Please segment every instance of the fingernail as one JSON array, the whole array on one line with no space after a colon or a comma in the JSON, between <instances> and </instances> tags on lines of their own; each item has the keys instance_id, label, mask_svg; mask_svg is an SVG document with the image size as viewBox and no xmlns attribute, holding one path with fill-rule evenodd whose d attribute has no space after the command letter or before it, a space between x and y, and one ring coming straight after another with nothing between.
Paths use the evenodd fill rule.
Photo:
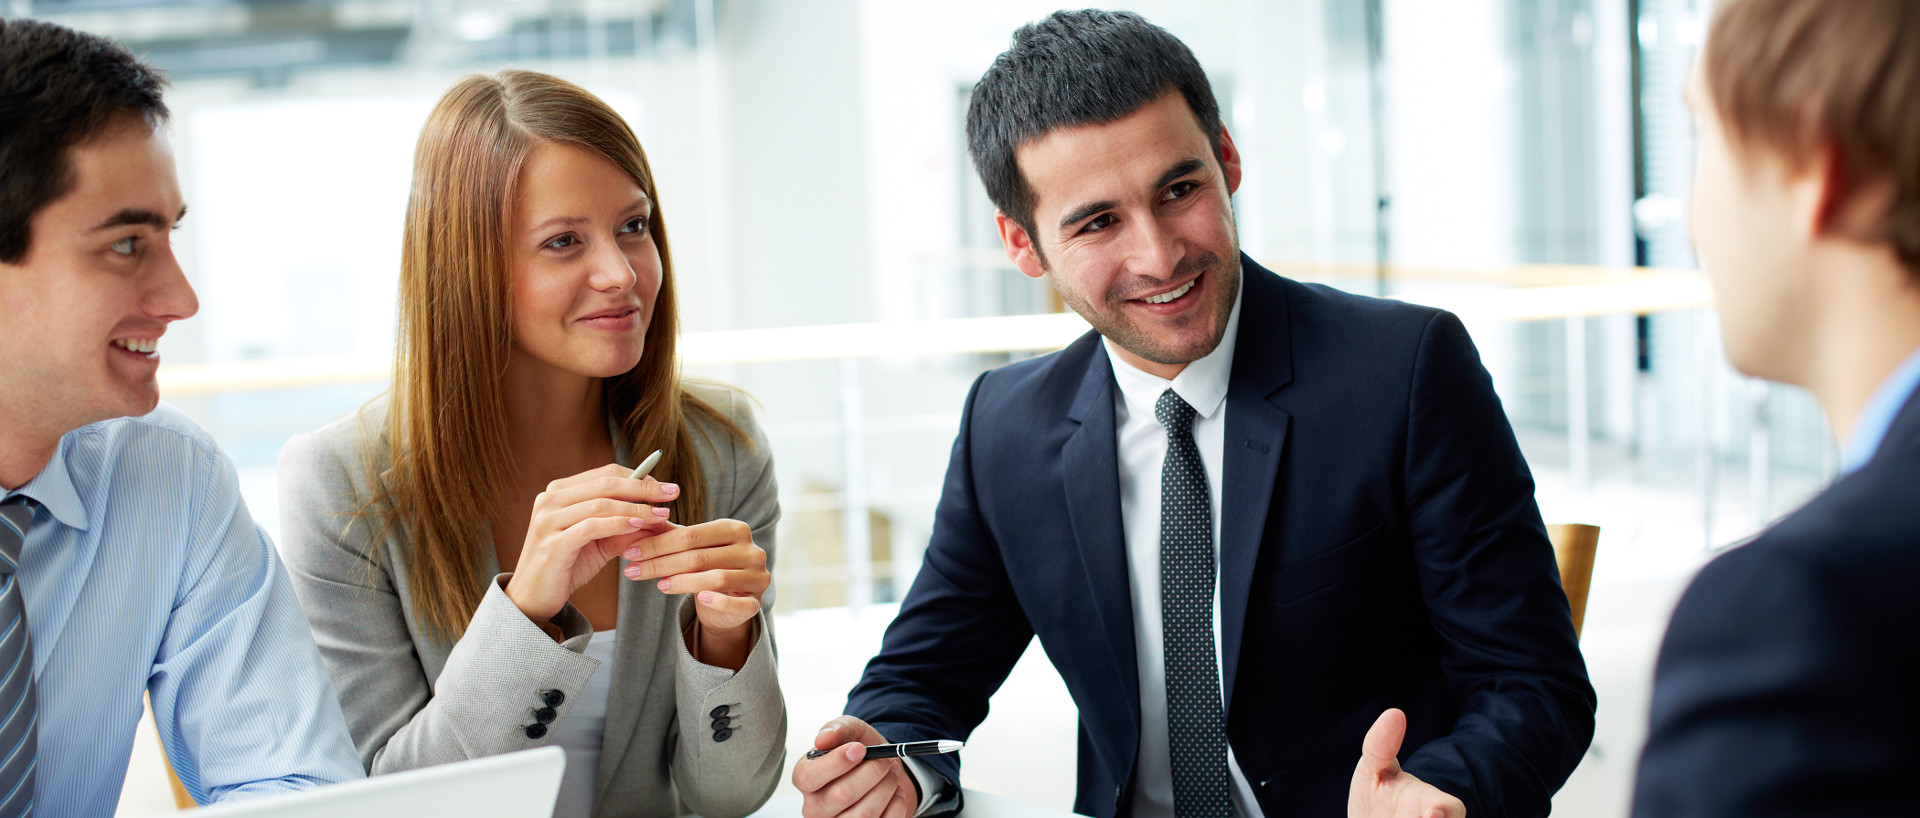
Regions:
<instances>
[{"instance_id":1,"label":"fingernail","mask_svg":"<svg viewBox=\"0 0 1920 818\"><path fill-rule=\"evenodd\" d=\"M819 729L816 735L835 729L837 725L830 722Z\"/></svg>"},{"instance_id":2,"label":"fingernail","mask_svg":"<svg viewBox=\"0 0 1920 818\"><path fill-rule=\"evenodd\" d=\"M714 596L712 592L701 592L698 596L698 601L703 604L712 604L714 601Z\"/></svg>"},{"instance_id":3,"label":"fingernail","mask_svg":"<svg viewBox=\"0 0 1920 818\"><path fill-rule=\"evenodd\" d=\"M631 564L623 569L623 573L630 579L640 579L642 575L640 566Z\"/></svg>"},{"instance_id":4,"label":"fingernail","mask_svg":"<svg viewBox=\"0 0 1920 818\"><path fill-rule=\"evenodd\" d=\"M856 746L848 748L845 754L849 761L859 761L864 753L864 746Z\"/></svg>"},{"instance_id":5,"label":"fingernail","mask_svg":"<svg viewBox=\"0 0 1920 818\"><path fill-rule=\"evenodd\" d=\"M623 553L623 557L630 562L637 562L641 560L644 555L641 549L637 548L632 548Z\"/></svg>"},{"instance_id":6,"label":"fingernail","mask_svg":"<svg viewBox=\"0 0 1920 818\"><path fill-rule=\"evenodd\" d=\"M679 489L677 485L672 483L664 483L659 486L662 493L671 496L677 495Z\"/></svg>"},{"instance_id":7,"label":"fingernail","mask_svg":"<svg viewBox=\"0 0 1920 818\"><path fill-rule=\"evenodd\" d=\"M659 507L652 508L652 510L655 515L662 518L667 517L670 513L670 509Z\"/></svg>"},{"instance_id":8,"label":"fingernail","mask_svg":"<svg viewBox=\"0 0 1920 818\"><path fill-rule=\"evenodd\" d=\"M661 579L657 585L658 589L662 592L669 592L671 585L671 581L668 579Z\"/></svg>"},{"instance_id":9,"label":"fingernail","mask_svg":"<svg viewBox=\"0 0 1920 818\"><path fill-rule=\"evenodd\" d=\"M647 521L641 518L634 517L636 518L629 518L630 527L639 528L647 524Z\"/></svg>"}]
</instances>

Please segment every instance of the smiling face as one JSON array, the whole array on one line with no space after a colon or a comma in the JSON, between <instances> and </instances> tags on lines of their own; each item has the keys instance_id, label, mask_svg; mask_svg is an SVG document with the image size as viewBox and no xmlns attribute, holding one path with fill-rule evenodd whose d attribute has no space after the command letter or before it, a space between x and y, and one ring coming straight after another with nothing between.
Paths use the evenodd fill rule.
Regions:
<instances>
[{"instance_id":1,"label":"smiling face","mask_svg":"<svg viewBox=\"0 0 1920 818\"><path fill-rule=\"evenodd\" d=\"M534 148L520 170L512 218L513 231L511 260L514 347L511 367L537 366L588 377L611 377L631 370L639 361L663 275L661 257L648 229L653 206L637 183L606 158L569 145L544 142Z\"/></svg>"},{"instance_id":2,"label":"smiling face","mask_svg":"<svg viewBox=\"0 0 1920 818\"><path fill-rule=\"evenodd\" d=\"M1230 137L1222 132L1218 159L1182 95L1171 90L1119 121L1060 129L1017 149L1017 163L1035 198L1033 234L1002 213L996 216L1009 257L1028 276L1048 275L1063 301L1118 347L1124 361L1168 379L1219 345L1240 285L1240 259L1230 199L1241 179L1239 157Z\"/></svg>"},{"instance_id":3,"label":"smiling face","mask_svg":"<svg viewBox=\"0 0 1920 818\"><path fill-rule=\"evenodd\" d=\"M16 264L0 263L0 393L0 418L56 437L70 429L112 417L144 415L158 403L156 346L170 323L195 314L198 302L174 255L170 233L185 211L169 141L137 115L119 115L97 134L67 151L74 183L71 190L33 215L28 253Z\"/></svg>"}]
</instances>

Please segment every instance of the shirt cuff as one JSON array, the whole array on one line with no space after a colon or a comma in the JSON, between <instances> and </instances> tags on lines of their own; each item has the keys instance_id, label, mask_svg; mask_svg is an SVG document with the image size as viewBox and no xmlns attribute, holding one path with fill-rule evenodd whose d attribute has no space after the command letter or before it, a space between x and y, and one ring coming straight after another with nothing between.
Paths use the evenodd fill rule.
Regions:
<instances>
[{"instance_id":1,"label":"shirt cuff","mask_svg":"<svg viewBox=\"0 0 1920 818\"><path fill-rule=\"evenodd\" d=\"M918 788L919 803L913 815L916 818L924 814L937 800L945 781L944 777L928 768L918 759L909 757L900 759Z\"/></svg>"}]
</instances>

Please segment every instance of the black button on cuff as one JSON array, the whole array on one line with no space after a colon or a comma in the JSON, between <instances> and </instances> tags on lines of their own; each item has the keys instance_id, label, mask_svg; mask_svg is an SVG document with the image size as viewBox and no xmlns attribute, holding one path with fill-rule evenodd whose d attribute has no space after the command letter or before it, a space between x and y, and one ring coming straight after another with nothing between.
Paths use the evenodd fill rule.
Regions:
<instances>
[{"instance_id":1,"label":"black button on cuff","mask_svg":"<svg viewBox=\"0 0 1920 818\"><path fill-rule=\"evenodd\" d=\"M712 719L719 719L727 717L730 713L730 706L722 704L712 709L709 714Z\"/></svg>"},{"instance_id":2,"label":"black button on cuff","mask_svg":"<svg viewBox=\"0 0 1920 818\"><path fill-rule=\"evenodd\" d=\"M533 711L533 715L536 721L541 725L547 725L552 723L557 716L557 711L550 707L544 707Z\"/></svg>"},{"instance_id":3,"label":"black button on cuff","mask_svg":"<svg viewBox=\"0 0 1920 818\"><path fill-rule=\"evenodd\" d=\"M547 733L547 727L543 724L536 723L524 726L525 735L529 738L537 740L544 737Z\"/></svg>"},{"instance_id":4,"label":"black button on cuff","mask_svg":"<svg viewBox=\"0 0 1920 818\"><path fill-rule=\"evenodd\" d=\"M713 720L710 727L714 730L728 729L731 726L729 718L721 717Z\"/></svg>"},{"instance_id":5,"label":"black button on cuff","mask_svg":"<svg viewBox=\"0 0 1920 818\"><path fill-rule=\"evenodd\" d=\"M732 734L731 730L724 727L716 730L713 734L713 740L716 742L723 742L729 739Z\"/></svg>"},{"instance_id":6,"label":"black button on cuff","mask_svg":"<svg viewBox=\"0 0 1920 818\"><path fill-rule=\"evenodd\" d=\"M547 707L556 708L564 702L566 697L563 691L556 689L551 689L540 692L541 699Z\"/></svg>"}]
</instances>

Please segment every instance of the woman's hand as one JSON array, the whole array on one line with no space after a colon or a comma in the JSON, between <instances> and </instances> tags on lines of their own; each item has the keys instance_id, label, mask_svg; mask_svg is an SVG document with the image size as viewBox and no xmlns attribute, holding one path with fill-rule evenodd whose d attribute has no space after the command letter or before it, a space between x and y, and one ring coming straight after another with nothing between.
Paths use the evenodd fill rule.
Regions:
<instances>
[{"instance_id":1,"label":"woman's hand","mask_svg":"<svg viewBox=\"0 0 1920 818\"><path fill-rule=\"evenodd\" d=\"M632 580L658 579L657 587L665 593L694 595L699 638L689 640L689 649L705 664L739 670L750 651L751 623L762 608L762 596L772 582L765 551L753 542L750 526L737 520L722 519L691 526L662 523L650 527L627 545L623 554L630 562L623 572Z\"/></svg>"},{"instance_id":2,"label":"woman's hand","mask_svg":"<svg viewBox=\"0 0 1920 818\"><path fill-rule=\"evenodd\" d=\"M599 573L612 560L651 531L672 525L665 520L669 510L648 504L669 502L678 497L678 487L648 478L629 479L630 469L613 464L552 482L535 500L526 538L505 592L533 623L544 624L560 611L572 594Z\"/></svg>"}]
</instances>

